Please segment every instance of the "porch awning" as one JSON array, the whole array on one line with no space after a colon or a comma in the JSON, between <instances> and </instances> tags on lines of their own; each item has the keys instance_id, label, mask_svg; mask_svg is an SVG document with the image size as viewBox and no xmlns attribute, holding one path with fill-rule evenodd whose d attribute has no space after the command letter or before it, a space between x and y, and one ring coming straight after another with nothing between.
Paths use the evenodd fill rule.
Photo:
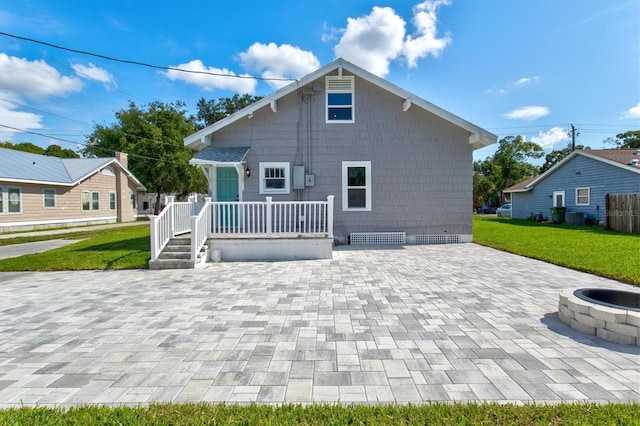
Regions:
<instances>
[{"instance_id":1,"label":"porch awning","mask_svg":"<svg viewBox=\"0 0 640 426\"><path fill-rule=\"evenodd\" d=\"M190 164L194 165L211 164L221 163L228 164L238 164L243 162L249 150L249 147L207 147L199 152L190 160Z\"/></svg>"}]
</instances>

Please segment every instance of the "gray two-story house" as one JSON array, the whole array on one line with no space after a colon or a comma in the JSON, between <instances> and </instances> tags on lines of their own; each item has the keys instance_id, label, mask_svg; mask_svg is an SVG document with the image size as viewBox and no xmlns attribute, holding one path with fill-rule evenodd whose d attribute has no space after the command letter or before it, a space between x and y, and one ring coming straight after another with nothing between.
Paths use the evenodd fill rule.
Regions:
<instances>
[{"instance_id":1,"label":"gray two-story house","mask_svg":"<svg viewBox=\"0 0 640 426\"><path fill-rule=\"evenodd\" d=\"M474 150L496 142L495 135L420 98L342 59L337 59L331 63L243 109L186 138L185 144L199 151L191 163L203 168L209 182L209 194L214 201L264 201L267 196L276 201L325 200L330 194L335 196L333 236L338 243L355 243L356 239L370 243L394 243L399 238L408 243L471 242L472 226L472 154Z\"/></svg>"},{"instance_id":2,"label":"gray two-story house","mask_svg":"<svg viewBox=\"0 0 640 426\"><path fill-rule=\"evenodd\" d=\"M511 195L512 217L518 219L526 219L537 214L543 217L551 217L550 209L554 207L564 207L568 213L574 212L581 213L597 222L603 222L605 218L605 195L613 194L640 193L640 149L606 149L604 150L576 150L544 173L510 187L502 191Z\"/></svg>"}]
</instances>

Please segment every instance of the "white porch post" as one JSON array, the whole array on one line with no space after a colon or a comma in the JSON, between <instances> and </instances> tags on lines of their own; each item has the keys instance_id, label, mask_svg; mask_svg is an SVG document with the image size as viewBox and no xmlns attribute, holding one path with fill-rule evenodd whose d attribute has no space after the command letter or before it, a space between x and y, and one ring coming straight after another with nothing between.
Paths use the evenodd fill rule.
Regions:
<instances>
[{"instance_id":1,"label":"white porch post","mask_svg":"<svg viewBox=\"0 0 640 426\"><path fill-rule=\"evenodd\" d=\"M167 196L167 204L164 209L170 209L168 216L168 218L169 234L172 238L173 237L175 236L174 232L175 232L174 222L175 224L174 215L174 210L172 205L174 201L175 196Z\"/></svg>"},{"instance_id":2,"label":"white porch post","mask_svg":"<svg viewBox=\"0 0 640 426\"><path fill-rule=\"evenodd\" d=\"M151 215L150 228L151 261L157 260L159 255L158 250L158 216L154 215Z\"/></svg>"},{"instance_id":3,"label":"white porch post","mask_svg":"<svg viewBox=\"0 0 640 426\"><path fill-rule=\"evenodd\" d=\"M327 230L328 236L331 240L332 239L334 238L333 231L333 222L334 200L334 195L329 195L327 198Z\"/></svg>"},{"instance_id":4,"label":"white porch post","mask_svg":"<svg viewBox=\"0 0 640 426\"><path fill-rule=\"evenodd\" d=\"M205 204L203 208L207 209L206 217L207 225L206 227L207 237L211 236L213 232L213 216L211 203L212 201L212 197L205 197Z\"/></svg>"},{"instance_id":5,"label":"white porch post","mask_svg":"<svg viewBox=\"0 0 640 426\"><path fill-rule=\"evenodd\" d=\"M272 228L272 197L266 197L266 236L269 237L271 236Z\"/></svg>"}]
</instances>

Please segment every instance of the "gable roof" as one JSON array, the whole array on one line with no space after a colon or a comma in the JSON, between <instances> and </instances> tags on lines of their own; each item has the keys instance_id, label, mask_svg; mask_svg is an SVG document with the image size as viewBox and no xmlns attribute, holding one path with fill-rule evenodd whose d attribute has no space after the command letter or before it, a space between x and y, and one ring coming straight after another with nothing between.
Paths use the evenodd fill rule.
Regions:
<instances>
[{"instance_id":1,"label":"gable roof","mask_svg":"<svg viewBox=\"0 0 640 426\"><path fill-rule=\"evenodd\" d=\"M640 150L636 149L606 149L602 150L574 150L571 154L560 161L548 170L541 174L511 186L503 190L503 193L522 192L526 192L533 189L535 185L548 177L574 158L578 156L583 156L609 165L614 167L618 167L640 174L640 165L634 165L630 164L633 159L640 160Z\"/></svg>"},{"instance_id":2,"label":"gable roof","mask_svg":"<svg viewBox=\"0 0 640 426\"><path fill-rule=\"evenodd\" d=\"M197 149L210 144L205 140L218 130L225 127L238 120L268 105L275 111L277 110L276 101L281 98L318 79L337 69L340 76L343 70L347 71L398 96L410 105L415 105L470 132L469 142L475 150L497 142L497 136L401 88L341 58L339 58L321 68L284 87L235 113L185 138L183 143Z\"/></svg>"},{"instance_id":3,"label":"gable roof","mask_svg":"<svg viewBox=\"0 0 640 426\"><path fill-rule=\"evenodd\" d=\"M0 181L20 183L46 184L64 186L74 186L99 171L113 164L122 169L139 190L147 190L140 181L115 158L63 159L56 157L42 155L4 148L0 148L0 156L2 160L0 164Z\"/></svg>"}]
</instances>

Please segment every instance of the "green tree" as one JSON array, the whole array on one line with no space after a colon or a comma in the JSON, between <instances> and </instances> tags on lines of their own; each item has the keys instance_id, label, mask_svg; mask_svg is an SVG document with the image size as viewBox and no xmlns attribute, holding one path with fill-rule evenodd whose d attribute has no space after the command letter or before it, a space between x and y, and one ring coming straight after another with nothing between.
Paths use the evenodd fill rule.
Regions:
<instances>
[{"instance_id":1,"label":"green tree","mask_svg":"<svg viewBox=\"0 0 640 426\"><path fill-rule=\"evenodd\" d=\"M207 186L206 178L202 171L188 163L194 154L193 150L184 146L183 139L197 130L195 122L186 116L185 106L182 102L166 103L155 101L144 107L139 107L133 102L129 102L129 108L116 112L116 122L108 126L96 125L94 131L89 137L83 152L84 156L98 156L113 155L115 151L125 152L129 154L129 168L147 188L154 191L160 200L161 194L175 192L184 195L190 192L206 192ZM159 203L156 203L156 215L159 211Z\"/></svg>"},{"instance_id":2,"label":"green tree","mask_svg":"<svg viewBox=\"0 0 640 426\"><path fill-rule=\"evenodd\" d=\"M619 149L632 148L640 148L640 130L635 130L633 131L629 131L622 133L617 134L615 138L608 138L603 142L615 145L615 147Z\"/></svg>"},{"instance_id":3,"label":"green tree","mask_svg":"<svg viewBox=\"0 0 640 426\"><path fill-rule=\"evenodd\" d=\"M52 156L62 158L79 158L80 156L74 151L70 149L63 149L58 145L52 144L47 147L44 153L44 155Z\"/></svg>"},{"instance_id":4,"label":"green tree","mask_svg":"<svg viewBox=\"0 0 640 426\"><path fill-rule=\"evenodd\" d=\"M199 128L204 128L254 103L263 98L260 96L252 96L248 94L241 95L235 94L230 98L221 98L216 101L212 99L208 101L201 97L197 104L197 109L196 118Z\"/></svg>"},{"instance_id":5,"label":"green tree","mask_svg":"<svg viewBox=\"0 0 640 426\"><path fill-rule=\"evenodd\" d=\"M79 158L79 155L74 151L70 149L63 149L58 145L53 144L45 149L30 142L22 142L14 145L12 142L0 142L0 148L6 148L42 155L52 156L62 158Z\"/></svg>"}]
</instances>

